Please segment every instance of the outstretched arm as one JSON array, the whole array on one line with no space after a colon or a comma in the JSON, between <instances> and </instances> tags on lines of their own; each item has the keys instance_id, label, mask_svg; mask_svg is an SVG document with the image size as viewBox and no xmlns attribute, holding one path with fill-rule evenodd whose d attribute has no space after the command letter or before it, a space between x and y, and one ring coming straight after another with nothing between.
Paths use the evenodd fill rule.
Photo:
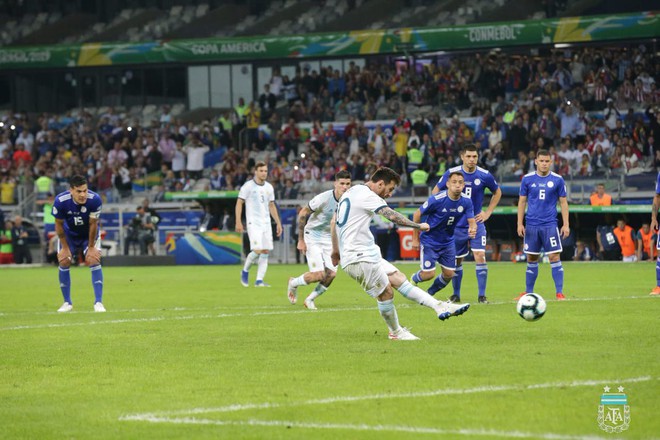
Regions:
<instances>
[{"instance_id":1,"label":"outstretched arm","mask_svg":"<svg viewBox=\"0 0 660 440\"><path fill-rule=\"evenodd\" d=\"M409 220L407 217L387 206L376 211L376 213L381 215L392 222L401 226L410 227L414 229L418 229L424 231L428 230L429 228L428 224L424 223L418 223L414 221Z\"/></svg>"}]
</instances>

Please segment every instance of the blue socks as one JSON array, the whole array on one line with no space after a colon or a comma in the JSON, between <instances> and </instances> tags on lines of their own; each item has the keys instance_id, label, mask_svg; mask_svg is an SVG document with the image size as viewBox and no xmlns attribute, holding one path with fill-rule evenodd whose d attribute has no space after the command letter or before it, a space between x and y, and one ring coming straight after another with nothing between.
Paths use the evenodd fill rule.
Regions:
<instances>
[{"instance_id":1,"label":"blue socks","mask_svg":"<svg viewBox=\"0 0 660 440\"><path fill-rule=\"evenodd\" d=\"M527 262L526 279L526 288L525 293L533 293L536 280L538 276L538 262Z\"/></svg>"},{"instance_id":2,"label":"blue socks","mask_svg":"<svg viewBox=\"0 0 660 440\"><path fill-rule=\"evenodd\" d=\"M459 298L460 298L460 293L462 282L463 273L463 269L462 265L456 267L455 273L452 279L452 284L454 292L453 294Z\"/></svg>"},{"instance_id":3,"label":"blue socks","mask_svg":"<svg viewBox=\"0 0 660 440\"><path fill-rule=\"evenodd\" d=\"M556 287L556 293L563 293L564 273L561 260L556 262L551 263L551 269L552 277Z\"/></svg>"},{"instance_id":4,"label":"blue socks","mask_svg":"<svg viewBox=\"0 0 660 440\"><path fill-rule=\"evenodd\" d=\"M65 302L72 304L71 300L70 291L70 287L71 285L69 268L64 268L60 266L59 269L59 280L61 292Z\"/></svg>"},{"instance_id":5,"label":"blue socks","mask_svg":"<svg viewBox=\"0 0 660 440\"><path fill-rule=\"evenodd\" d=\"M422 281L420 277L420 272L422 271L418 271L411 277L412 281L416 284L420 284L418 283L422 282Z\"/></svg>"},{"instance_id":6,"label":"blue socks","mask_svg":"<svg viewBox=\"0 0 660 440\"><path fill-rule=\"evenodd\" d=\"M94 293L95 297L95 302L102 302L103 288L103 279L102 266L100 265L90 266Z\"/></svg>"},{"instance_id":7,"label":"blue socks","mask_svg":"<svg viewBox=\"0 0 660 440\"><path fill-rule=\"evenodd\" d=\"M486 289L488 273L488 267L486 263L481 264L476 264L476 275L478 287L478 296L483 298L486 294Z\"/></svg>"},{"instance_id":8,"label":"blue socks","mask_svg":"<svg viewBox=\"0 0 660 440\"><path fill-rule=\"evenodd\" d=\"M441 290L448 285L449 280L445 280L442 276L442 274L441 274L437 276L433 282L433 284L429 287L428 292L430 295L434 295L440 290Z\"/></svg>"}]
</instances>

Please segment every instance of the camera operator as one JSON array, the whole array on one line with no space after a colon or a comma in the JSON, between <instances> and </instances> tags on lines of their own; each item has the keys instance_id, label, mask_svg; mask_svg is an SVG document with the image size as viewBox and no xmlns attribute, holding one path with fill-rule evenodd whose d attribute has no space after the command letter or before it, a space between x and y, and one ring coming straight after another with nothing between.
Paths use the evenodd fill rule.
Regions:
<instances>
[{"instance_id":1,"label":"camera operator","mask_svg":"<svg viewBox=\"0 0 660 440\"><path fill-rule=\"evenodd\" d=\"M157 230L156 225L158 217L153 216L145 210L144 206L141 205L137 207L137 214L131 221L128 226L128 230L124 244L124 255L128 255L129 245L136 242L140 247L140 255L147 255L149 248L154 256L155 254L155 249L154 245Z\"/></svg>"}]
</instances>

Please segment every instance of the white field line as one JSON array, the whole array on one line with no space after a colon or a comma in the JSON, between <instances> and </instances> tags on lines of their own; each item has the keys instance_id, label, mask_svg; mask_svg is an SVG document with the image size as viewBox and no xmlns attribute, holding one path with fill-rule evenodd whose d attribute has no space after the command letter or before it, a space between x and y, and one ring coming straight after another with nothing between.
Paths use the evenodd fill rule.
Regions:
<instances>
[{"instance_id":1,"label":"white field line","mask_svg":"<svg viewBox=\"0 0 660 440\"><path fill-rule=\"evenodd\" d=\"M259 403L237 404L214 408L196 408L187 410L125 415L120 417L119 421L136 421L154 423L190 424L249 426L282 426L313 429L329 429L363 431L382 431L427 434L489 436L511 438L536 438L569 440L578 439L601 439L605 437L581 435L577 436L551 433L531 433L515 431L498 431L487 429L463 429L455 430L427 427L388 425L344 424L301 422L297 421L263 420L248 419L248 420L229 421L194 418L196 414L233 412L258 409L268 409L301 406L315 406L346 402L352 402L372 400L399 399L483 393L533 390L553 388L568 388L642 382L656 380L649 376L635 378L602 380L594 380L524 385L510 385L488 386L460 389L446 389L418 392L391 394L380 394L357 396L340 396L286 403Z\"/></svg>"},{"instance_id":2,"label":"white field line","mask_svg":"<svg viewBox=\"0 0 660 440\"><path fill-rule=\"evenodd\" d=\"M300 308L295 310L269 311L250 313L231 313L209 314L194 315L174 316L165 316L142 318L135 318L79 322L68 322L44 324L27 325L23 325L8 327L0 327L0 332L4 331L27 330L37 329L56 328L74 327L90 325L119 324L130 323L149 322L172 321L202 319L213 319L239 317L279 315L304 314L310 314L320 312L318 311L310 311ZM374 307L352 307L348 308L331 308L323 309L321 313L343 312L368 310L373 311Z\"/></svg>"},{"instance_id":3,"label":"white field line","mask_svg":"<svg viewBox=\"0 0 660 440\"><path fill-rule=\"evenodd\" d=\"M328 313L347 311L362 311L366 310L373 311L373 307L367 306L362 307L332 308L323 308L313 311L297 309L291 309L290 306L248 307L219 307L218 310L231 309L259 309L272 310L253 313L230 313L178 316L165 316L145 318L132 318L70 323L72 322L13 326L9 327L0 327L0 332L5 331L25 330L51 328L58 328L89 325L116 324L147 322L155 322L175 320L209 319L254 316L283 315L293 314ZM646 296L609 297L601 298L571 298L566 302L562 302L562 306L577 301L613 301L633 299L645 299L656 300L655 297ZM203 310L207 311L210 309L196 309L175 308L166 310L160 309L130 310L127 312L172 311L186 311ZM516 301L493 301L485 307L500 305L509 305ZM407 308L414 305L410 302L400 302L396 304L397 308ZM29 315L62 315L56 312L36 312ZM94 311L76 311L71 315L94 314ZM16 314L0 314L0 316L11 316ZM119 310L118 313L126 313L126 310ZM272 311L273 307L279 310Z\"/></svg>"},{"instance_id":4,"label":"white field line","mask_svg":"<svg viewBox=\"0 0 660 440\"><path fill-rule=\"evenodd\" d=\"M506 385L484 386L469 388L431 390L427 391L406 393L378 394L355 396L340 396L283 403L273 403L269 402L259 403L235 404L221 407L209 408L197 408L175 411L168 411L122 416L121 420L133 420L137 417L184 416L211 413L223 413L257 409L268 409L299 406L313 406L349 402L356 402L373 400L420 398L451 395L459 395L483 393L517 391L557 388L569 388L615 384L644 382L654 380L651 376L633 378L604 380L592 380L565 382L544 383L527 385Z\"/></svg>"},{"instance_id":5,"label":"white field line","mask_svg":"<svg viewBox=\"0 0 660 440\"><path fill-rule=\"evenodd\" d=\"M250 419L243 421L229 421L191 418L170 418L149 416L139 420L154 423L186 424L228 426L249 426L280 427L310 429L325 429L338 430L390 432L458 436L479 436L513 438L535 438L557 440L609 440L609 437L604 437L588 435L568 435L552 433L533 433L517 431L500 431L489 429L460 429L454 430L429 427L413 426L385 425L351 424L323 423L305 422L278 420L262 420Z\"/></svg>"}]
</instances>

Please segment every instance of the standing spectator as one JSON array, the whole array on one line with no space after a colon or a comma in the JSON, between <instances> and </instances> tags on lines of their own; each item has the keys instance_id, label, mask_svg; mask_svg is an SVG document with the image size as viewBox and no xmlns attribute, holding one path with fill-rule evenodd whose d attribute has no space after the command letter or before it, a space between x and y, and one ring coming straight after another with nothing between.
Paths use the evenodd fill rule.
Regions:
<instances>
[{"instance_id":1,"label":"standing spectator","mask_svg":"<svg viewBox=\"0 0 660 440\"><path fill-rule=\"evenodd\" d=\"M202 177L204 166L204 156L210 149L209 147L202 144L197 133L193 133L192 142L187 146L183 148L186 154L187 164L186 168L187 172L187 177L193 179L198 179Z\"/></svg>"},{"instance_id":2,"label":"standing spectator","mask_svg":"<svg viewBox=\"0 0 660 440\"><path fill-rule=\"evenodd\" d=\"M13 249L14 261L17 264L32 264L32 257L28 245L28 234L27 230L23 224L21 215L14 218L13 226L11 230L12 244Z\"/></svg>"},{"instance_id":3,"label":"standing spectator","mask_svg":"<svg viewBox=\"0 0 660 440\"><path fill-rule=\"evenodd\" d=\"M590 197L590 204L593 206L612 206L612 197L605 192L605 185L602 183L597 183L595 191Z\"/></svg>"}]
</instances>

